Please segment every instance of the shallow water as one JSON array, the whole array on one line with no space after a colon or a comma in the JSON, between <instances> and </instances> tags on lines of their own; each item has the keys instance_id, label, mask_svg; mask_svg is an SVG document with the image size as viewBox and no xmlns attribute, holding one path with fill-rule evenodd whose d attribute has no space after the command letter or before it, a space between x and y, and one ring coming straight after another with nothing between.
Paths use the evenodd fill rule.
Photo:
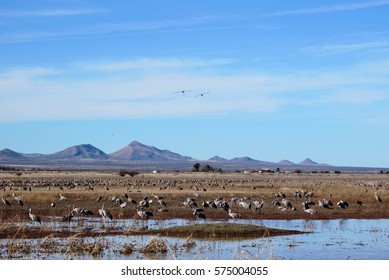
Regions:
<instances>
[{"instance_id":1,"label":"shallow water","mask_svg":"<svg viewBox=\"0 0 389 280\"><path fill-rule=\"evenodd\" d=\"M139 249L144 247L154 236L114 236L98 237L97 242L104 245L104 249L98 255L70 253L44 253L32 250L29 254L15 254L12 258L33 259L37 258L52 259L183 259L209 259L213 260L234 259L281 259L304 260L341 260L352 259L375 260L389 260L389 220L385 219L370 220L352 219L341 219L337 220L240 220L239 223L247 223L275 228L297 230L310 232L305 234L282 236L277 237L227 241L211 241L177 238L157 237L165 242L167 249L166 253L142 254ZM95 230L100 230L105 227L113 226L120 229L149 227L149 229L197 223L202 221L191 221L179 219L158 221L154 220L145 221L135 220L118 220L113 222L103 221L99 219L84 219L80 221L71 222L69 226L72 230L80 227ZM7 258L7 241L1 240L0 258ZM126 244L133 244L134 252L127 254L122 253ZM21 242L28 242L34 248L39 247L40 240L30 240ZM69 243L69 239L56 239L55 241L67 247ZM64 224L54 220L51 226L63 228ZM96 243L96 238L84 238L84 243ZM206 223L215 223L208 220Z\"/></svg>"}]
</instances>

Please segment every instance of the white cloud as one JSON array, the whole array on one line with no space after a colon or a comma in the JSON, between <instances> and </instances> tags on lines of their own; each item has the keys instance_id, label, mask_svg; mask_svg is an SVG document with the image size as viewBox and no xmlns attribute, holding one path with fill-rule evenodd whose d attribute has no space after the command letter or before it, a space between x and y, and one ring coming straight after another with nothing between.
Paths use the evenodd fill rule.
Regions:
<instances>
[{"instance_id":1,"label":"white cloud","mask_svg":"<svg viewBox=\"0 0 389 280\"><path fill-rule=\"evenodd\" d=\"M57 9L23 10L0 10L0 17L15 18L38 17L55 17L74 16L105 13L110 12L105 9L68 9L62 8L64 9Z\"/></svg>"},{"instance_id":2,"label":"white cloud","mask_svg":"<svg viewBox=\"0 0 389 280\"><path fill-rule=\"evenodd\" d=\"M99 63L97 69L105 71L95 74L96 68L91 72L85 63L76 63L60 69L30 68L10 69L0 73L0 121L68 119L137 118L172 117L179 118L198 115L213 116L248 113L255 114L275 114L293 105L308 106L314 104L320 109L321 104L346 104L364 106L388 100L385 89L389 87L387 66L388 61L357 66L330 72L298 72L280 75L256 72L231 74L224 74L207 66L219 63L210 61L208 65L204 60L154 59L128 61L123 65L118 62ZM192 89L185 97L173 93L182 89ZM195 95L208 90L210 94L196 99ZM137 67L135 73L117 70ZM196 71L203 65L207 71Z\"/></svg>"},{"instance_id":3,"label":"white cloud","mask_svg":"<svg viewBox=\"0 0 389 280\"><path fill-rule=\"evenodd\" d=\"M65 40L91 38L95 38L118 37L127 36L136 32L160 32L183 31L188 31L206 28L207 30L228 28L230 27L222 27L218 26L214 27L210 27L205 25L210 23L228 19L229 17L218 16L206 16L178 19L151 20L147 21L120 22L116 23L104 23L87 25L81 28L73 29L64 29L52 31L48 31L47 29L41 30L15 31L11 33L2 34L0 41L0 44L8 44L15 43L57 40ZM105 10L77 10L73 11L75 16L77 13L99 11L104 12ZM60 11L53 10L47 12L47 15L61 14ZM70 16L72 10L63 10L62 14L66 15L67 12ZM35 12L36 16L45 14L44 10L43 12ZM32 12L31 16L35 14Z\"/></svg>"},{"instance_id":4,"label":"white cloud","mask_svg":"<svg viewBox=\"0 0 389 280\"><path fill-rule=\"evenodd\" d=\"M385 48L389 47L389 42L387 41L370 41L372 42L368 42L349 44L336 44L332 45L316 46L307 47L300 49L304 52L307 52L319 55L327 55L345 53L349 52L360 51L378 48Z\"/></svg>"},{"instance_id":5,"label":"white cloud","mask_svg":"<svg viewBox=\"0 0 389 280\"><path fill-rule=\"evenodd\" d=\"M150 69L173 68L205 67L230 64L234 62L229 59L213 59L209 60L199 59L151 59L145 58L143 59L138 59L129 61L109 62L97 62L99 63L88 62L74 63L75 67L85 71L92 71L111 72L132 70L141 69L145 70Z\"/></svg>"},{"instance_id":6,"label":"white cloud","mask_svg":"<svg viewBox=\"0 0 389 280\"><path fill-rule=\"evenodd\" d=\"M292 15L313 14L326 13L344 11L356 10L361 9L372 8L387 5L389 5L389 1L372 1L368 2L365 2L349 4L346 4L330 6L314 8L287 10L278 12L270 13L263 16L283 16Z\"/></svg>"}]
</instances>

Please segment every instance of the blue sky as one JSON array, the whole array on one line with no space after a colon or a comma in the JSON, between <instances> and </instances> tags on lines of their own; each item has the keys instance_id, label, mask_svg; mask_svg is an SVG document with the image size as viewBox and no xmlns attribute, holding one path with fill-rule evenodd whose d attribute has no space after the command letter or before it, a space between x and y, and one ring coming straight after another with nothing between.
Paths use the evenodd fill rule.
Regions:
<instances>
[{"instance_id":1,"label":"blue sky","mask_svg":"<svg viewBox=\"0 0 389 280\"><path fill-rule=\"evenodd\" d=\"M5 0L0 7L0 149L7 148L24 153L52 153L74 145L89 143L108 153L118 150L133 140L199 159L207 159L215 155L227 158L247 156L257 159L277 162L284 159L298 162L308 157L318 162L344 166L389 167L389 44L389 1L127 1L41 0L33 1ZM183 95L175 92L185 89L191 90Z\"/></svg>"}]
</instances>

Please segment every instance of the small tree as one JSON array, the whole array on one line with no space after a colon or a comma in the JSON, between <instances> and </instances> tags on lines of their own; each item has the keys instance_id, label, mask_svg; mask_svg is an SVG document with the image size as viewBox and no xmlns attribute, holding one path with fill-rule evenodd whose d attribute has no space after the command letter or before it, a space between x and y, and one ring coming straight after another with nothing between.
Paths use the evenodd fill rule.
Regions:
<instances>
[{"instance_id":1,"label":"small tree","mask_svg":"<svg viewBox=\"0 0 389 280\"><path fill-rule=\"evenodd\" d=\"M135 177L134 176L139 174L139 172L135 170L131 170L121 169L118 171L118 175L122 176L123 178L126 175L130 175L131 177Z\"/></svg>"},{"instance_id":2,"label":"small tree","mask_svg":"<svg viewBox=\"0 0 389 280\"><path fill-rule=\"evenodd\" d=\"M208 164L206 165L201 166L200 171L203 172L212 172L213 170L213 168Z\"/></svg>"},{"instance_id":3,"label":"small tree","mask_svg":"<svg viewBox=\"0 0 389 280\"><path fill-rule=\"evenodd\" d=\"M194 173L195 172L199 172L200 170L200 165L201 164L197 163L195 164L194 164L192 169Z\"/></svg>"}]
</instances>

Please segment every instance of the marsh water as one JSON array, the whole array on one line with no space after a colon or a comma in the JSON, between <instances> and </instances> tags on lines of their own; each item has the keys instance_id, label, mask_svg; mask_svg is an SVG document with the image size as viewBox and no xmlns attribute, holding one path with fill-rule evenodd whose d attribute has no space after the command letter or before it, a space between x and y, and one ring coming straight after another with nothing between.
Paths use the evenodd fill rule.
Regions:
<instances>
[{"instance_id":1,"label":"marsh water","mask_svg":"<svg viewBox=\"0 0 389 280\"><path fill-rule=\"evenodd\" d=\"M178 259L182 260L203 259L217 260L246 259L335 260L359 259L364 260L389 260L389 219L339 219L337 220L251 220L227 221L232 223L247 223L275 228L297 230L307 232L302 234L237 240L202 240L196 239L147 236L119 235L89 238L82 238L82 244L98 244L100 249L97 254L93 254L66 249L60 252L34 249L42 247L43 239L23 240L12 240L13 244L28 244L31 250L16 251L9 255L9 240L0 240L0 258L31 259L108 259L112 260L121 259ZM225 221L200 221L176 219L172 220L153 220L143 221L130 219L111 222L96 220L83 220L82 227L89 230L99 230L109 227L113 227L124 230L129 227L138 228L156 228L197 223L211 224ZM140 249L154 239L161 241L164 245L166 250L158 251L151 253L145 253ZM54 246L71 247L68 239L61 239L55 238ZM80 221L69 223L68 230L72 230L80 227ZM63 223L53 222L53 227L61 226L64 231Z\"/></svg>"}]
</instances>

